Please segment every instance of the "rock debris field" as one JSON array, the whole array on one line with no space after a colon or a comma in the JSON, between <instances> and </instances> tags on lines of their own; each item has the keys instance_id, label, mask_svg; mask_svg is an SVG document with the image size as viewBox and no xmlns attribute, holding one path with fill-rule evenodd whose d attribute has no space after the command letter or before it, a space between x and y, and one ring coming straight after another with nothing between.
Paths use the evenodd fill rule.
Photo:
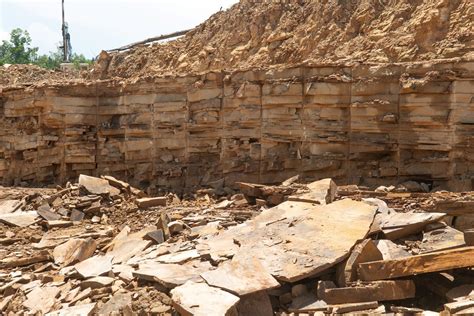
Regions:
<instances>
[{"instance_id":1,"label":"rock debris field","mask_svg":"<svg viewBox=\"0 0 474 316\"><path fill-rule=\"evenodd\" d=\"M122 181L109 176L99 178L81 175L76 183L54 189L0 188L0 294L0 310L6 315L27 314L60 315L246 315L319 315L352 313L437 315L472 314L474 309L474 236L472 212L474 193L426 192L426 184L410 181L397 186L379 187L374 191L354 185L338 186L329 178L301 185L296 176L275 187L239 182L239 191L220 187L204 189L180 198L174 194L152 197Z\"/></svg>"}]
</instances>

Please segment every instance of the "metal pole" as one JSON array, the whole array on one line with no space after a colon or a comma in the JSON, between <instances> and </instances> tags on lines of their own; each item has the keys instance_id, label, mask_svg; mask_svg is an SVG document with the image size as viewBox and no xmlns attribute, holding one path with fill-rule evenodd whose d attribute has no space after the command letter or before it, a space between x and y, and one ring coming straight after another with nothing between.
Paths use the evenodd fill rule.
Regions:
<instances>
[{"instance_id":1,"label":"metal pole","mask_svg":"<svg viewBox=\"0 0 474 316\"><path fill-rule=\"evenodd\" d=\"M63 46L63 61L66 62L67 60L67 43L66 34L65 19L64 4L64 0L62 0L62 28Z\"/></svg>"}]
</instances>

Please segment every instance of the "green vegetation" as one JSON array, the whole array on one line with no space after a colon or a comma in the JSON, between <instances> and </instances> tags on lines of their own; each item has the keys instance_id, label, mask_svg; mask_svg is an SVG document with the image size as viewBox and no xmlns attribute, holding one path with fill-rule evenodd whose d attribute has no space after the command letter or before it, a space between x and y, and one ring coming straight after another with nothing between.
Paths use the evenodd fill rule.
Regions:
<instances>
[{"instance_id":1,"label":"green vegetation","mask_svg":"<svg viewBox=\"0 0 474 316\"><path fill-rule=\"evenodd\" d=\"M51 52L47 55L38 55L38 47L31 47L32 40L28 32L19 28L18 28L11 31L10 36L10 40L3 40L0 46L0 65L9 64L33 64L50 69L58 69L63 59L62 50L58 47L56 52ZM88 59L83 55L72 53L71 62L75 64L78 68L80 63L92 63L92 60Z\"/></svg>"}]
</instances>

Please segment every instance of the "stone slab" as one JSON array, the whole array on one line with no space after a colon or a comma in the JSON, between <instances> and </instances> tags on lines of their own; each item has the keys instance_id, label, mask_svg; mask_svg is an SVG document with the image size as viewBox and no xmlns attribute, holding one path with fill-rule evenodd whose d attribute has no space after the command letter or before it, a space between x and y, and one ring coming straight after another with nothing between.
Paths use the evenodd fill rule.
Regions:
<instances>
[{"instance_id":1,"label":"stone slab","mask_svg":"<svg viewBox=\"0 0 474 316\"><path fill-rule=\"evenodd\" d=\"M112 268L112 261L113 257L108 255L103 256L94 256L76 264L74 267L78 272L80 274L85 278L93 277L103 275L108 273Z\"/></svg>"},{"instance_id":2,"label":"stone slab","mask_svg":"<svg viewBox=\"0 0 474 316\"><path fill-rule=\"evenodd\" d=\"M184 316L220 316L224 315L228 316L237 314L235 307L239 301L239 297L217 288L209 286L205 283L197 283L189 281L184 284L171 290L171 294L174 306L179 313Z\"/></svg>"},{"instance_id":3,"label":"stone slab","mask_svg":"<svg viewBox=\"0 0 474 316\"><path fill-rule=\"evenodd\" d=\"M0 215L12 213L17 210L20 206L21 205L21 201L17 200L2 200L4 201L0 201Z\"/></svg>"},{"instance_id":4,"label":"stone slab","mask_svg":"<svg viewBox=\"0 0 474 316\"><path fill-rule=\"evenodd\" d=\"M463 247L444 251L418 255L404 258L390 260L369 262L360 264L358 271L359 277L363 280L369 281L389 279L426 273L435 272L474 266L474 247Z\"/></svg>"},{"instance_id":5,"label":"stone slab","mask_svg":"<svg viewBox=\"0 0 474 316\"><path fill-rule=\"evenodd\" d=\"M95 251L97 247L97 244L93 238L83 239L73 238L65 243L58 246L54 248L53 253L54 260L56 264L67 266L71 264L79 262L84 260L92 256Z\"/></svg>"},{"instance_id":6,"label":"stone slab","mask_svg":"<svg viewBox=\"0 0 474 316\"><path fill-rule=\"evenodd\" d=\"M255 258L251 261L241 261L235 256L232 261L222 263L217 269L201 274L202 278L206 280L209 285L221 288L227 290L232 293L241 296L265 290L273 289L280 286L279 282L272 277L272 276L259 261Z\"/></svg>"},{"instance_id":7,"label":"stone slab","mask_svg":"<svg viewBox=\"0 0 474 316\"><path fill-rule=\"evenodd\" d=\"M36 211L26 211L24 212L18 212L0 215L0 222L2 222L8 225L10 225L20 227L26 227L35 223L38 219L38 215Z\"/></svg>"},{"instance_id":8,"label":"stone slab","mask_svg":"<svg viewBox=\"0 0 474 316\"><path fill-rule=\"evenodd\" d=\"M230 252L235 251L242 262L253 262L256 257L262 264L277 280L290 282L294 282L315 275L328 269L343 260L349 253L356 242L365 238L375 215L376 206L348 199L344 199L327 205L315 205L303 202L285 202L273 208L264 211L258 216L242 225L233 227L216 236L210 237L207 242L212 258L215 251L221 252L228 245L237 244L241 247L234 247Z\"/></svg>"},{"instance_id":9,"label":"stone slab","mask_svg":"<svg viewBox=\"0 0 474 316\"><path fill-rule=\"evenodd\" d=\"M89 176L81 174L79 177L79 184L83 186L89 193L98 195L105 194L109 194L113 196L120 194L120 190L110 185L108 181L104 179Z\"/></svg>"},{"instance_id":10,"label":"stone slab","mask_svg":"<svg viewBox=\"0 0 474 316\"><path fill-rule=\"evenodd\" d=\"M197 282L202 281L200 274L204 272L209 271L212 267L209 262L190 262L183 265L179 264L166 264L155 262L146 262L139 265L138 270L133 272L133 276L145 280L158 282L168 288L173 288L189 281L193 281Z\"/></svg>"}]
</instances>

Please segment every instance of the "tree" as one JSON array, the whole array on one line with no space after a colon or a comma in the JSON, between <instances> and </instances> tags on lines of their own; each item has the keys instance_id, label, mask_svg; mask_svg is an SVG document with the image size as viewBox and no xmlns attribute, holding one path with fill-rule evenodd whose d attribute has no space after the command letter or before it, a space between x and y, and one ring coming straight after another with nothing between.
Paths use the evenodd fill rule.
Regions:
<instances>
[{"instance_id":1,"label":"tree","mask_svg":"<svg viewBox=\"0 0 474 316\"><path fill-rule=\"evenodd\" d=\"M63 52L58 43L56 52L51 52L47 55L40 55L33 63L44 68L52 69L56 69L60 67L60 65L63 61ZM80 54L73 53L71 56L71 61L78 69L80 63L86 63L90 64L92 61L86 58L84 55Z\"/></svg>"},{"instance_id":2,"label":"tree","mask_svg":"<svg viewBox=\"0 0 474 316\"><path fill-rule=\"evenodd\" d=\"M60 44L57 45L57 50L48 54L38 55L38 47L31 47L31 38L28 32L19 28L18 28L11 31L10 36L10 40L3 40L0 46L0 65L7 64L35 64L41 67L51 69L57 69L63 61L63 53L61 48L59 48ZM92 60L87 59L84 55L73 53L71 57L71 61L78 69L80 63L92 63Z\"/></svg>"},{"instance_id":3,"label":"tree","mask_svg":"<svg viewBox=\"0 0 474 316\"><path fill-rule=\"evenodd\" d=\"M31 38L28 32L19 28L11 30L10 37L10 41L4 40L0 46L0 65L7 64L25 64L33 62L37 57L38 47L31 47Z\"/></svg>"}]
</instances>

